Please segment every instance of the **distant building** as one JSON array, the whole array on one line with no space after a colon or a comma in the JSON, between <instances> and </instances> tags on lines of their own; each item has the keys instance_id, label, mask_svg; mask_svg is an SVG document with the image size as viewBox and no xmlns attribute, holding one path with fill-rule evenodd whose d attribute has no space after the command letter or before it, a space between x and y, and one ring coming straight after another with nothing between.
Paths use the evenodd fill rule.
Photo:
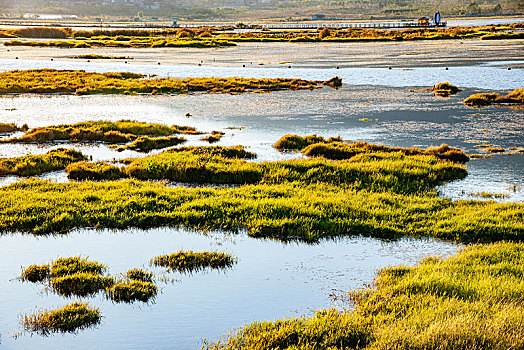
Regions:
<instances>
[{"instance_id":1,"label":"distant building","mask_svg":"<svg viewBox=\"0 0 524 350\"><path fill-rule=\"evenodd\" d=\"M315 14L313 15L312 16L312 20L323 20L327 17L325 15L321 14Z\"/></svg>"}]
</instances>

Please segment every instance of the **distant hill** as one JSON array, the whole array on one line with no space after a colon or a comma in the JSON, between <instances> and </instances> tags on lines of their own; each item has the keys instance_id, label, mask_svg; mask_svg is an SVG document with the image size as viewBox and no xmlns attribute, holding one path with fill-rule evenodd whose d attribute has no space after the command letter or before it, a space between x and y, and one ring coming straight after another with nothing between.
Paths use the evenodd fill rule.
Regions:
<instances>
[{"instance_id":1,"label":"distant hill","mask_svg":"<svg viewBox=\"0 0 524 350\"><path fill-rule=\"evenodd\" d=\"M524 14L524 0L485 0L478 2L471 0L343 0L336 1L310 0L0 0L0 14L16 15L22 13L68 14L82 16L116 16L130 18L139 16L160 17L164 18L175 17L200 20L229 20L236 21L256 19L270 19L291 20L310 19L312 15L321 14L328 18L352 18L413 17L423 15L431 15L438 10L445 16L467 15Z\"/></svg>"}]
</instances>

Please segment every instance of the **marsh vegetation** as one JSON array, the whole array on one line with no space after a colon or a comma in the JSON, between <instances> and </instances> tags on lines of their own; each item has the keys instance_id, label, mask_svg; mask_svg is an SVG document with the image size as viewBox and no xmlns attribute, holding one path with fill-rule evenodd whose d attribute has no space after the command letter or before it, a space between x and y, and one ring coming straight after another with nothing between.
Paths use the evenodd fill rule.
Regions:
<instances>
[{"instance_id":1,"label":"marsh vegetation","mask_svg":"<svg viewBox=\"0 0 524 350\"><path fill-rule=\"evenodd\" d=\"M55 125L30 129L23 135L19 137L8 138L0 140L1 143L43 143L59 141L84 142L127 143L135 140L137 143L129 145L129 148L147 149L148 145L153 148L155 144L181 143L182 139L167 137L176 134L200 134L195 128L175 125L169 126L164 124L140 122L128 120L121 120L116 122L106 121L92 121L69 124ZM149 142L145 137L158 137ZM142 141L137 141L141 137Z\"/></svg>"},{"instance_id":2,"label":"marsh vegetation","mask_svg":"<svg viewBox=\"0 0 524 350\"><path fill-rule=\"evenodd\" d=\"M524 105L524 88L518 88L504 96L497 93L484 93L474 94L470 96L463 101L465 105L473 107L482 107L490 105Z\"/></svg>"},{"instance_id":3,"label":"marsh vegetation","mask_svg":"<svg viewBox=\"0 0 524 350\"><path fill-rule=\"evenodd\" d=\"M207 343L207 349L285 349L296 348L319 349L346 349L350 348L369 349L498 349L519 348L523 346L524 316L523 298L524 248L523 243L503 243L469 246L457 255L443 260L437 257L428 257L415 267L398 266L382 269L373 283L373 288L350 293L349 297L356 306L353 312L342 312L331 309L318 311L314 316L271 321L255 322L214 343Z\"/></svg>"},{"instance_id":4,"label":"marsh vegetation","mask_svg":"<svg viewBox=\"0 0 524 350\"><path fill-rule=\"evenodd\" d=\"M208 252L178 251L180 252L155 257L151 261L152 265L166 267L171 271L186 272L193 272L207 268L218 269L223 269L231 266L237 261L232 255L221 252Z\"/></svg>"},{"instance_id":5,"label":"marsh vegetation","mask_svg":"<svg viewBox=\"0 0 524 350\"><path fill-rule=\"evenodd\" d=\"M107 266L98 262L89 260L79 256L74 257L59 258L50 264L38 265L31 265L23 270L19 280L35 283L39 282L47 284L51 290L60 295L67 297L77 296L82 297L93 295L100 292L104 292L108 298L116 302L132 302L138 300L143 302L147 302L156 296L158 290L157 286L153 283L153 275L151 272L139 269L133 269L127 272L126 279L117 278L112 276L106 276Z\"/></svg>"},{"instance_id":6,"label":"marsh vegetation","mask_svg":"<svg viewBox=\"0 0 524 350\"><path fill-rule=\"evenodd\" d=\"M93 94L131 94L135 93L146 94L183 94L199 92L216 93L231 93L260 92L290 90L310 90L327 86L338 87L341 83L339 78L326 81L312 81L300 79L289 79L285 78L265 79L243 78L236 77L230 78L188 78L184 79L164 78L148 78L144 75L126 72L116 73L94 73L77 70L34 69L33 70L0 72L0 95L26 93L47 94L52 93L86 95Z\"/></svg>"},{"instance_id":7,"label":"marsh vegetation","mask_svg":"<svg viewBox=\"0 0 524 350\"><path fill-rule=\"evenodd\" d=\"M279 139L273 146L280 151L300 151L305 155L311 157L322 157L336 160L349 159L359 154L379 152L384 153L400 152L406 155L431 155L444 160L449 160L453 162L466 163L470 158L460 149L443 144L437 147L431 147L426 149L422 149L415 147L408 148L396 147L391 147L383 145L372 144L365 142L357 142L345 141L337 137L332 137L325 139L322 136L312 135L302 137L298 135L288 134Z\"/></svg>"},{"instance_id":8,"label":"marsh vegetation","mask_svg":"<svg viewBox=\"0 0 524 350\"><path fill-rule=\"evenodd\" d=\"M215 229L234 231L246 229L252 237L271 237L284 240L297 239L307 241L317 241L323 237L353 234L378 237L431 236L443 239L470 242L484 242L521 239L524 228L521 218L523 207L521 203L499 203L480 201L452 201L438 196L432 189L443 182L465 177L467 173L462 165L428 155L406 155L401 152L376 152L362 154L348 160L334 161L318 158L313 159L260 163L249 163L241 159L205 155L208 163L206 181L220 182L235 179L238 183L255 182L251 185L234 188L168 188L164 184L131 180L102 182L56 183L34 180L17 183L0 189L0 231L18 231L45 234L85 227L124 228L183 227L205 231ZM129 174L146 178L166 178L166 174L177 174L192 182L198 179L192 169L200 158L186 149L132 161L126 170ZM216 147L212 149L223 154L245 152L239 149L234 151ZM197 152L204 152L205 148L196 148Z\"/></svg>"},{"instance_id":9,"label":"marsh vegetation","mask_svg":"<svg viewBox=\"0 0 524 350\"><path fill-rule=\"evenodd\" d=\"M125 30L107 31L102 30L86 31L73 31L69 29L55 28L33 28L29 30L3 30L0 35L4 37L14 39L3 43L7 46L54 46L64 48L79 48L100 47L127 48L131 47L138 48L193 47L202 48L235 46L239 42L255 42L259 43L270 42L372 42L424 40L461 39L479 38L483 40L521 39L524 35L520 30L522 23L515 23L504 26L489 25L485 26L449 28L419 28L386 30L357 28L324 28L300 30L273 30L261 29L241 32L237 32L208 28L184 28L176 30L152 31ZM52 38L61 40L43 41L21 41L16 38Z\"/></svg>"},{"instance_id":10,"label":"marsh vegetation","mask_svg":"<svg viewBox=\"0 0 524 350\"><path fill-rule=\"evenodd\" d=\"M50 151L42 155L33 155L31 154L24 156L12 158L0 158L0 176L9 175L30 176L39 175L47 172L65 169L70 164L81 161L86 160L86 157L80 152L72 149L58 148Z\"/></svg>"},{"instance_id":11,"label":"marsh vegetation","mask_svg":"<svg viewBox=\"0 0 524 350\"><path fill-rule=\"evenodd\" d=\"M102 317L99 309L91 307L88 303L74 302L54 310L41 310L32 314L25 314L22 318L21 322L25 329L32 332L36 332L45 335L56 332L66 333L67 332L73 333L79 330L91 327L99 324Z\"/></svg>"}]
</instances>

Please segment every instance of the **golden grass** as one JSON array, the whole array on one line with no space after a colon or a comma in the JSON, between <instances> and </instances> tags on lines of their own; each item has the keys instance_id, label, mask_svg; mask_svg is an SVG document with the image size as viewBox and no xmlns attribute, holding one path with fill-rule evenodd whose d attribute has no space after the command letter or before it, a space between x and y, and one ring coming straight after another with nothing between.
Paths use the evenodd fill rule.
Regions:
<instances>
[{"instance_id":1,"label":"golden grass","mask_svg":"<svg viewBox=\"0 0 524 350\"><path fill-rule=\"evenodd\" d=\"M91 327L100 323L102 317L99 309L92 307L85 303L74 302L55 310L41 310L33 314L25 314L22 318L21 322L26 330L39 333L46 335L56 332L67 333L65 332L73 333L83 329Z\"/></svg>"},{"instance_id":2,"label":"golden grass","mask_svg":"<svg viewBox=\"0 0 524 350\"><path fill-rule=\"evenodd\" d=\"M43 69L21 71L10 71L0 73L0 95L5 94L33 93L40 94L48 93L75 94L83 95L90 94L130 94L134 93L147 94L159 94L163 93L176 94L183 94L199 92L216 93L234 93L291 90L310 90L319 88L325 85L334 86L342 83L339 78L326 81L311 81L299 79L288 79L284 78L268 79L241 78L237 77L229 78L189 78L183 79L161 78L148 79L143 75L131 73L91 73L83 71Z\"/></svg>"}]
</instances>

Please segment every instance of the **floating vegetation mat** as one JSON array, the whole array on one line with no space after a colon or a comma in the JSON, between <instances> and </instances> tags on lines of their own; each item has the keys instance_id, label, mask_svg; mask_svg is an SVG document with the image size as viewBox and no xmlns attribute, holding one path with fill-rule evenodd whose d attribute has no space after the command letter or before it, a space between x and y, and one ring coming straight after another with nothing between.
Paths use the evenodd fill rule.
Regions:
<instances>
[{"instance_id":1,"label":"floating vegetation mat","mask_svg":"<svg viewBox=\"0 0 524 350\"><path fill-rule=\"evenodd\" d=\"M204 252L181 251L168 255L164 255L153 258L151 261L152 265L166 267L170 270L173 270L181 272L191 272L201 270L207 268L218 269L222 269L233 266L236 260L232 255L221 252Z\"/></svg>"},{"instance_id":2,"label":"floating vegetation mat","mask_svg":"<svg viewBox=\"0 0 524 350\"><path fill-rule=\"evenodd\" d=\"M411 92L420 91L432 91L436 96L447 97L451 95L454 95L461 91L463 91L457 87L458 86L453 85L448 82L442 82L435 85L431 88L422 89L416 90L410 90Z\"/></svg>"},{"instance_id":3,"label":"floating vegetation mat","mask_svg":"<svg viewBox=\"0 0 524 350\"><path fill-rule=\"evenodd\" d=\"M342 83L340 78L336 77L326 81L314 81L284 78L268 79L241 78L237 77L229 78L188 78L184 79L162 78L148 78L144 75L126 72L116 73L96 73L74 70L34 69L36 70L9 71L0 73L0 94L18 94L22 93L45 94L52 93L85 95L90 94L130 94L134 93L147 94L184 94L197 92L222 93L265 92L287 90L309 90L319 88L323 86L340 87Z\"/></svg>"},{"instance_id":4,"label":"floating vegetation mat","mask_svg":"<svg viewBox=\"0 0 524 350\"><path fill-rule=\"evenodd\" d=\"M22 317L21 322L24 328L29 331L39 333L45 335L58 332L63 333L73 333L79 330L85 329L99 324L102 317L99 309L91 307L88 303L75 302L54 310L41 310L33 314L26 314Z\"/></svg>"},{"instance_id":5,"label":"floating vegetation mat","mask_svg":"<svg viewBox=\"0 0 524 350\"><path fill-rule=\"evenodd\" d=\"M212 349L396 349L516 349L524 347L524 303L524 243L498 243L497 244L469 246L457 255L444 260L436 257L428 257L415 267L399 266L382 269L373 283L373 288L350 293L348 297L353 303L347 306L355 309L351 312L341 312L331 309L318 311L314 316L270 321L255 322L240 329L216 342L207 343L205 348Z\"/></svg>"}]
</instances>

